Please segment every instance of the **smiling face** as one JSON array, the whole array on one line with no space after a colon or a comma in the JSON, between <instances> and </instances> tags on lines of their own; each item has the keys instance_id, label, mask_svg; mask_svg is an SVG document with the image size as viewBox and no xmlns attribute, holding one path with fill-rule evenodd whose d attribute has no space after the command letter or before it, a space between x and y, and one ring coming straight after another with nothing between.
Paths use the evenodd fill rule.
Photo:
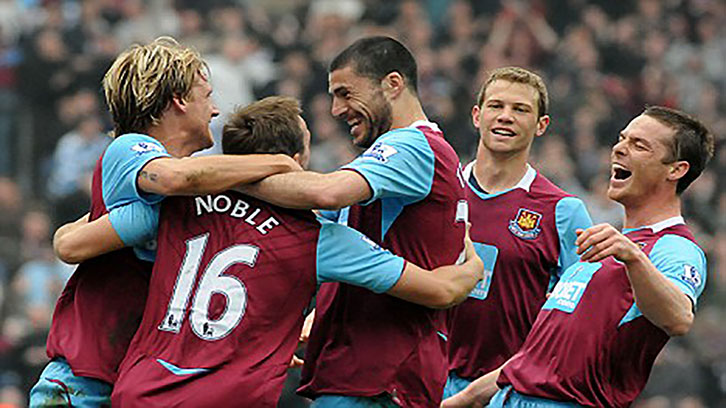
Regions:
<instances>
[{"instance_id":1,"label":"smiling face","mask_svg":"<svg viewBox=\"0 0 726 408\"><path fill-rule=\"evenodd\" d=\"M186 99L186 118L191 134L200 145L199 150L211 147L213 144L213 140L209 125L213 118L219 115L219 111L213 102L211 96L212 92L212 88L205 75L201 74L197 75L189 95Z\"/></svg>"},{"instance_id":2,"label":"smiling face","mask_svg":"<svg viewBox=\"0 0 726 408\"><path fill-rule=\"evenodd\" d=\"M539 117L537 105L539 97L538 91L530 85L499 79L492 82L487 86L481 106L475 105L472 110L472 118L474 126L478 129L480 137L480 143L484 148L493 153L501 153L514 154L522 152L527 153L535 136L539 136L544 133L549 123L549 116Z\"/></svg>"},{"instance_id":3,"label":"smiling face","mask_svg":"<svg viewBox=\"0 0 726 408\"><path fill-rule=\"evenodd\" d=\"M665 159L670 156L670 147L673 142L675 131L652 117L641 115L631 121L620 134L618 142L613 146L611 156L611 175L608 191L608 197L626 206L642 202L645 198L662 197L663 192L668 192L672 189L675 196L675 187L680 173L674 173L674 163L664 163ZM674 162L683 166L682 162Z\"/></svg>"},{"instance_id":4,"label":"smiling face","mask_svg":"<svg viewBox=\"0 0 726 408\"><path fill-rule=\"evenodd\" d=\"M332 101L331 114L335 117L345 121L350 128L350 134L356 147L369 148L380 135L390 130L392 121L391 114L392 109L390 104L386 99L380 82L357 74L351 65L335 70L329 74L329 91L332 95Z\"/></svg>"}]
</instances>

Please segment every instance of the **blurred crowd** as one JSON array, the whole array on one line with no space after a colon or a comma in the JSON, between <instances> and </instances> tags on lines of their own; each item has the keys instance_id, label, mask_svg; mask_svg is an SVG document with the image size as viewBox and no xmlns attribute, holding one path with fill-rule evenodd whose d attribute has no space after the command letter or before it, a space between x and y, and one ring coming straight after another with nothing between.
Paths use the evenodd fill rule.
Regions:
<instances>
[{"instance_id":1,"label":"blurred crowd","mask_svg":"<svg viewBox=\"0 0 726 408\"><path fill-rule=\"evenodd\" d=\"M419 92L429 118L439 124L464 163L473 158L478 139L469 114L486 70L507 65L525 66L542 74L550 90L552 125L536 143L533 164L557 184L584 199L595 222L622 223L623 210L606 198L609 152L621 129L648 104L669 105L696 115L710 126L722 148L726 134L726 3L722 0L500 0L205 0L0 0L0 406L24 406L27 393L46 361L44 343L56 297L74 268L56 261L50 243L55 227L82 216L88 209L90 173L109 140L106 132L110 127L99 84L103 74L117 54L134 42L147 42L160 35L171 35L202 53L211 69L215 101L223 114L211 124L217 139L227 112L261 97L279 93L300 98L313 136L312 169L329 172L357 155L344 127L330 115L326 67L332 57L353 40L363 35L384 34L398 38L412 50L419 64ZM726 407L726 304L726 176L726 150L718 147L715 159L684 196L686 218L709 259L708 286L699 303L695 326L688 336L672 340L661 355L637 407ZM304 402L285 395L280 406L304 406Z\"/></svg>"}]
</instances>

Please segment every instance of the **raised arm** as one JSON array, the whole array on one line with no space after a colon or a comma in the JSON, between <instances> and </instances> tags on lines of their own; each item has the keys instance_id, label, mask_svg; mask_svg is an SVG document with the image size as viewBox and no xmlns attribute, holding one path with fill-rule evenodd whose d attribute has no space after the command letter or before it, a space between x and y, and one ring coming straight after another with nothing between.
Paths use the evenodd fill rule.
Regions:
<instances>
[{"instance_id":1,"label":"raised arm","mask_svg":"<svg viewBox=\"0 0 726 408\"><path fill-rule=\"evenodd\" d=\"M332 173L324 174L308 171L274 175L266 178L257 183L241 188L244 192L268 202L283 207L301 209L338 209L370 199L372 195L371 189L365 178L355 171L345 170L340 170Z\"/></svg>"},{"instance_id":2,"label":"raised arm","mask_svg":"<svg viewBox=\"0 0 726 408\"><path fill-rule=\"evenodd\" d=\"M137 182L139 189L147 193L163 195L189 195L218 193L237 186L255 182L269 175L301 170L299 164L289 156L281 154L271 155L214 155L210 156L181 158L161 157L150 161L144 165L137 175Z\"/></svg>"}]
</instances>

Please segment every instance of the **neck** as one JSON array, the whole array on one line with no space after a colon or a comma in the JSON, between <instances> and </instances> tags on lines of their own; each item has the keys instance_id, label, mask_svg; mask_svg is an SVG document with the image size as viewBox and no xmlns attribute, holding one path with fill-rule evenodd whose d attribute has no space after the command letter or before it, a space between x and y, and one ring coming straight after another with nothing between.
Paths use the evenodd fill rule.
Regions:
<instances>
[{"instance_id":1,"label":"neck","mask_svg":"<svg viewBox=\"0 0 726 408\"><path fill-rule=\"evenodd\" d=\"M475 178L481 187L489 193L495 193L507 190L512 188L523 178L527 171L527 161L529 149L520 152L503 154L496 153L489 150L480 143L478 148L475 165L473 170Z\"/></svg>"},{"instance_id":2,"label":"neck","mask_svg":"<svg viewBox=\"0 0 726 408\"><path fill-rule=\"evenodd\" d=\"M195 146L191 146L189 142L191 138L182 129L167 122L162 122L161 124L152 126L148 129L147 134L160 142L171 156L177 158L190 156L193 153L198 150Z\"/></svg>"},{"instance_id":3,"label":"neck","mask_svg":"<svg viewBox=\"0 0 726 408\"><path fill-rule=\"evenodd\" d=\"M392 115L392 119L391 128L394 129L408 127L413 123L420 120L428 120L418 98L408 92L400 95L399 99L391 103Z\"/></svg>"},{"instance_id":4,"label":"neck","mask_svg":"<svg viewBox=\"0 0 726 408\"><path fill-rule=\"evenodd\" d=\"M656 199L656 198L640 201L638 203L625 205L625 215L624 228L635 228L654 224L667 219L681 215L681 202L678 196L674 195L670 198L662 199Z\"/></svg>"}]
</instances>

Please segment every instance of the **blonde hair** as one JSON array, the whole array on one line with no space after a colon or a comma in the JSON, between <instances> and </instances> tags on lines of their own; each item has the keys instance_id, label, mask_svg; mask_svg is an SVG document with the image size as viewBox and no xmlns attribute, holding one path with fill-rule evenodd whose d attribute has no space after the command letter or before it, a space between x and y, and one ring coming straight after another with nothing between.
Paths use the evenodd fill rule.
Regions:
<instances>
[{"instance_id":1,"label":"blonde hair","mask_svg":"<svg viewBox=\"0 0 726 408\"><path fill-rule=\"evenodd\" d=\"M163 112L175 97L187 98L190 94L196 75L200 74L208 76L208 69L206 64L195 50L182 46L173 37L160 37L148 44L132 46L117 57L103 78L103 87L107 104L114 123L114 137L127 133L145 133L149 127L158 123Z\"/></svg>"},{"instance_id":2,"label":"blonde hair","mask_svg":"<svg viewBox=\"0 0 726 408\"><path fill-rule=\"evenodd\" d=\"M490 72L488 77L480 89L477 100L477 105L481 107L484 100L487 87L493 82L497 80L504 80L515 83L518 83L531 86L538 92L538 99L537 104L538 112L538 116L541 117L548 114L549 101L547 89L541 77L535 73L519 67L502 67L494 70Z\"/></svg>"}]
</instances>

